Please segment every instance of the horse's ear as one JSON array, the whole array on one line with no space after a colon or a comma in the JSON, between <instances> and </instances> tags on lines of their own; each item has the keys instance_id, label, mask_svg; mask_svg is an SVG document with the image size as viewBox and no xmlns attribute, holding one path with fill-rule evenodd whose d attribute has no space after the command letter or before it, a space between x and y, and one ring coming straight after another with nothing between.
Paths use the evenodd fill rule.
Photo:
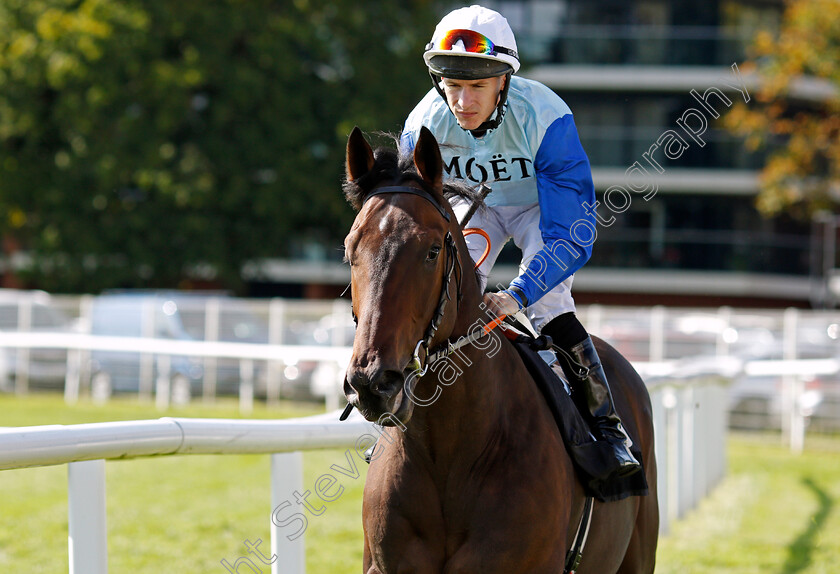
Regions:
<instances>
[{"instance_id":1,"label":"horse's ear","mask_svg":"<svg viewBox=\"0 0 840 574\"><path fill-rule=\"evenodd\" d=\"M374 164L374 159L373 150L364 137L359 127L354 127L349 137L346 152L346 176L348 181L353 181L357 179L370 171Z\"/></svg>"},{"instance_id":2,"label":"horse's ear","mask_svg":"<svg viewBox=\"0 0 840 574\"><path fill-rule=\"evenodd\" d=\"M443 162L438 143L430 130L423 126L420 131L417 143L414 150L414 162L418 172L424 180L431 184L433 188L438 189L442 180L442 176Z\"/></svg>"}]
</instances>

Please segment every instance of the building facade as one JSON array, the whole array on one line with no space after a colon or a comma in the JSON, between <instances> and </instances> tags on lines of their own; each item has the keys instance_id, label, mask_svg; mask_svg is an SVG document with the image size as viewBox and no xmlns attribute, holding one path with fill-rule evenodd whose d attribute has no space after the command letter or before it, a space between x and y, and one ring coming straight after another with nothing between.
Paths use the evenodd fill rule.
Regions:
<instances>
[{"instance_id":1,"label":"building facade","mask_svg":"<svg viewBox=\"0 0 840 574\"><path fill-rule=\"evenodd\" d=\"M571 107L584 148L590 159L599 200L599 235L591 261L576 275L575 296L580 302L692 305L809 306L814 298L811 224L788 217L765 219L753 207L758 188L758 173L768 149L750 153L740 139L724 130L719 119L734 103L750 101L756 80L741 70L751 40L758 28L778 28L784 6L781 1L767 0L561 0L509 0L483 3L505 15L516 34L523 65L522 75L542 82L554 89ZM821 92L806 83L798 91L804 100L821 97ZM506 253L508 263L513 263L517 255L511 250Z\"/></svg>"}]
</instances>

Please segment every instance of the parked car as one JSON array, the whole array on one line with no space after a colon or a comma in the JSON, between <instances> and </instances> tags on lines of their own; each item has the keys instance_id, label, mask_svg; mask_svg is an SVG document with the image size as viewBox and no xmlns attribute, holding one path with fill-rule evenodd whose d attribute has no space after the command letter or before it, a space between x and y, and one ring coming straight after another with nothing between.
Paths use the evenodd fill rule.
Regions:
<instances>
[{"instance_id":1,"label":"parked car","mask_svg":"<svg viewBox=\"0 0 840 574\"><path fill-rule=\"evenodd\" d=\"M744 374L735 378L729 388L729 402L730 426L737 428L762 429L779 429L782 425L782 417L786 410L786 400L796 400L794 406L810 425L814 423L832 430L840 430L840 374L820 375L802 375L796 399L787 399L786 377L777 374L769 375ZM776 343L759 348L752 348L739 356L745 360L782 360L782 344ZM837 350L835 345L799 345L798 359L824 359L836 356Z\"/></svg>"},{"instance_id":2,"label":"parked car","mask_svg":"<svg viewBox=\"0 0 840 574\"><path fill-rule=\"evenodd\" d=\"M171 291L131 291L106 293L94 298L91 307L90 334L110 336L145 337L190 341L207 339L226 342L266 343L268 339L267 323L248 311L236 306L237 300L227 295L220 295ZM137 392L141 381L141 369L146 380L154 381L158 374L158 366L151 356L135 352L117 352L95 351L91 354L91 374L94 379L106 377L113 392ZM205 368L209 365L216 374L216 394L237 394L240 383L239 361L235 359L219 359L208 361L202 358L173 355L170 360L170 376L177 381L186 382L192 395L200 394L202 382L206 375ZM208 337L206 315L210 300L219 301L217 333ZM265 377L265 366L259 362L255 367L255 378L258 382Z\"/></svg>"},{"instance_id":3,"label":"parked car","mask_svg":"<svg viewBox=\"0 0 840 574\"><path fill-rule=\"evenodd\" d=\"M25 362L29 390L63 390L66 375L67 355L66 351L61 349L18 349L10 348L0 348L0 391L14 391L17 378L23 374ZM0 331L7 332L25 331L30 332L71 332L71 319L52 304L51 296L43 291L29 291L10 289L0 289Z\"/></svg>"}]
</instances>

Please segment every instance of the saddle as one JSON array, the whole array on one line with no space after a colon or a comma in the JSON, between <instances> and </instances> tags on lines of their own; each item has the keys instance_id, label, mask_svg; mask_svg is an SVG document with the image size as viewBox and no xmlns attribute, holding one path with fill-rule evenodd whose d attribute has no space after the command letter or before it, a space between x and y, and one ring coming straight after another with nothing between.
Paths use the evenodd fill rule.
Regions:
<instances>
[{"instance_id":1,"label":"saddle","mask_svg":"<svg viewBox=\"0 0 840 574\"><path fill-rule=\"evenodd\" d=\"M537 339L505 324L502 332L514 345L551 411L586 494L603 502L616 501L632 496L648 495L648 486L644 472L638 472L626 477L615 478L608 480L603 479L612 465L613 454L610 447L604 442L595 440L586 421L575 404L571 387L564 378L562 367L556 363L550 366L540 351L546 352L544 338ZM637 460L644 466L641 454L634 439L634 445L630 450Z\"/></svg>"}]
</instances>

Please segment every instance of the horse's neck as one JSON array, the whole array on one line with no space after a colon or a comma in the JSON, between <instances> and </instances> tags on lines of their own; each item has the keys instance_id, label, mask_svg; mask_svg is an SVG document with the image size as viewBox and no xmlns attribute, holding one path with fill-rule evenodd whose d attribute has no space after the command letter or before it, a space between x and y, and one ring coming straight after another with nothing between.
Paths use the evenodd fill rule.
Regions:
<instances>
[{"instance_id":1,"label":"horse's neck","mask_svg":"<svg viewBox=\"0 0 840 574\"><path fill-rule=\"evenodd\" d=\"M511 394L515 394L520 380L519 369L525 368L517 361L516 352L496 329L478 339L465 345L447 358L438 361L417 385L424 398L438 397L430 404L416 407L405 438L425 450L431 458L445 460L454 456L464 456L469 448L484 449L483 442L499 430L508 418L505 414ZM459 306L459 314L449 340L453 343L488 324L493 319L479 307L481 296L477 289L465 289L464 298Z\"/></svg>"}]
</instances>

